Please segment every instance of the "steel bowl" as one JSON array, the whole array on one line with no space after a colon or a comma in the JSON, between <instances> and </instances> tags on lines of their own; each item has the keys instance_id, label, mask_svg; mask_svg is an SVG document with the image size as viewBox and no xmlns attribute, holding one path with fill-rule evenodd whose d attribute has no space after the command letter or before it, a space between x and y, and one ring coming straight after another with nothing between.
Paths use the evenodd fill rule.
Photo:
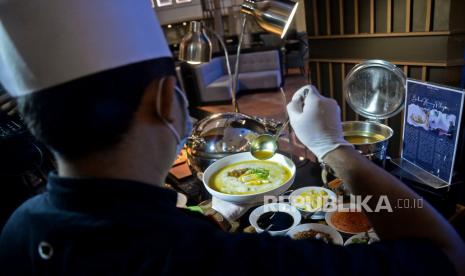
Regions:
<instances>
[{"instance_id":1,"label":"steel bowl","mask_svg":"<svg viewBox=\"0 0 465 276\"><path fill-rule=\"evenodd\" d=\"M378 122L370 121L347 121L342 123L343 133L346 140L354 145L356 149L360 151L362 155L366 156L370 160L382 162L386 159L386 155L388 146L389 139L393 136L393 131L390 127Z\"/></svg>"},{"instance_id":2,"label":"steel bowl","mask_svg":"<svg viewBox=\"0 0 465 276\"><path fill-rule=\"evenodd\" d=\"M249 203L259 203L263 202L265 196L278 196L287 191L294 181L296 171L296 167L292 160L285 156L278 153L268 160L273 161L289 169L291 176L289 180L283 184L271 190L263 192L251 194L228 194L217 191L211 188L209 185L211 177L217 172L226 166L243 161L256 160L249 152L245 152L228 156L215 162L207 168L203 174L203 183L207 191L213 196L225 201L238 204Z\"/></svg>"}]
</instances>

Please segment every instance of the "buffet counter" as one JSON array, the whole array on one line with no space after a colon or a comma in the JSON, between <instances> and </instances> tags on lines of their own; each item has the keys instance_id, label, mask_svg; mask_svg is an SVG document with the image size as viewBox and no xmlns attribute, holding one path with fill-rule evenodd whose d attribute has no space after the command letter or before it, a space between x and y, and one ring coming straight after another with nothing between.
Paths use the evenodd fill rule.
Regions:
<instances>
[{"instance_id":1,"label":"buffet counter","mask_svg":"<svg viewBox=\"0 0 465 276\"><path fill-rule=\"evenodd\" d=\"M450 190L433 190L412 180L410 176L406 172L402 172L388 157L386 164L386 169L393 174L418 193L438 210L444 217L449 218L453 217L456 212L456 200L454 196L461 193L456 190L464 185L453 185ZM206 190L201 180L189 173L189 169L187 162L175 165L176 170L172 170L167 179L167 183L170 187L187 196L187 206L193 206L201 205L206 206L211 206L211 196ZM297 165L294 183L290 187L288 191L293 191L303 187L314 186L320 187L324 185L321 177L322 171L320 164L310 160L306 159L304 160L294 160ZM257 207L252 207L238 219L239 226L234 231L250 230L249 215ZM315 223L326 224L324 218L319 218L315 220L308 217L302 217L301 223ZM176 177L176 175L181 176L181 178ZM181 170L182 174L178 174Z\"/></svg>"}]
</instances>

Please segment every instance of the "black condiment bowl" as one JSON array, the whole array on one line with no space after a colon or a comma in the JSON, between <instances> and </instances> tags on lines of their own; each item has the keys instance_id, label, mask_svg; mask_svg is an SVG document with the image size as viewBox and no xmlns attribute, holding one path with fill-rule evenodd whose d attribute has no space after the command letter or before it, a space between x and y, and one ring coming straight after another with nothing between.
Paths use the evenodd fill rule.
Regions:
<instances>
[{"instance_id":1,"label":"black condiment bowl","mask_svg":"<svg viewBox=\"0 0 465 276\"><path fill-rule=\"evenodd\" d=\"M250 224L254 227L257 233L267 232L271 235L275 235L277 236L281 235L285 235L289 230L296 226L300 224L301 219L301 215L299 211L294 207L286 203L269 203L271 204L266 204L258 207L250 213L249 220ZM292 224L288 227L284 229L276 230L270 230L273 228L268 225L275 223L281 223L278 221L274 220L276 217L276 213L270 220L271 223L267 225L266 229L259 226L258 221L260 217L269 212L281 212L289 214L293 220Z\"/></svg>"}]
</instances>

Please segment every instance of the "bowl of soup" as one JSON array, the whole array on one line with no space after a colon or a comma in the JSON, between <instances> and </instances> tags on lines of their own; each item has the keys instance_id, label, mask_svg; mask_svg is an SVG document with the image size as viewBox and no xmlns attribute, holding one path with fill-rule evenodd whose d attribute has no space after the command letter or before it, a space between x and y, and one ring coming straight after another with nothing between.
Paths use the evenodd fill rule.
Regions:
<instances>
[{"instance_id":1,"label":"bowl of soup","mask_svg":"<svg viewBox=\"0 0 465 276\"><path fill-rule=\"evenodd\" d=\"M293 183L295 177L296 167L292 160L285 156L278 153L268 160L260 160L256 159L248 152L244 152L225 157L215 162L206 169L203 175L203 182L206 189L211 195L223 200L235 203L258 203L263 202L265 196L277 196L285 192Z\"/></svg>"}]
</instances>

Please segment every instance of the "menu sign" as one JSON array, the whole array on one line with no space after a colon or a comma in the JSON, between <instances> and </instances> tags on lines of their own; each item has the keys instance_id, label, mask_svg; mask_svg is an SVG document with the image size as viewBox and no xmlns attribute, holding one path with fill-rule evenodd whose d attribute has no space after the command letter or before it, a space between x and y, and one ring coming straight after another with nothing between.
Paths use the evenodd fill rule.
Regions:
<instances>
[{"instance_id":1,"label":"menu sign","mask_svg":"<svg viewBox=\"0 0 465 276\"><path fill-rule=\"evenodd\" d=\"M464 95L464 91L456 89L430 84L412 80L407 80L406 107L404 121L403 144L402 158L410 162L428 172L432 175L450 184L452 180L452 176L453 172L463 107Z\"/></svg>"}]
</instances>

